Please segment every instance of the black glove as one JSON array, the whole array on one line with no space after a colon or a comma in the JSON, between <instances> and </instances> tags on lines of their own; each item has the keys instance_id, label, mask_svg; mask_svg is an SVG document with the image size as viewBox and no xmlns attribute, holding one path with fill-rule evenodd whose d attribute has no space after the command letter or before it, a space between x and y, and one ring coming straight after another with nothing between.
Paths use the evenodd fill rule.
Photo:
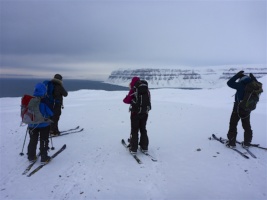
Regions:
<instances>
[{"instance_id":1,"label":"black glove","mask_svg":"<svg viewBox=\"0 0 267 200\"><path fill-rule=\"evenodd\" d=\"M244 73L244 71L240 71L235 75L238 76L240 78L246 75L242 74Z\"/></svg>"}]
</instances>

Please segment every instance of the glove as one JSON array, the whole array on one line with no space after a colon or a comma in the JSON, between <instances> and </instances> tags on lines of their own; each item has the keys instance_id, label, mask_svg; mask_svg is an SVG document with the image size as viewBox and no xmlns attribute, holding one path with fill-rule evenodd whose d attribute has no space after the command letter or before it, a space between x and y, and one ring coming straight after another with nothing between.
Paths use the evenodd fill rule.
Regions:
<instances>
[{"instance_id":1,"label":"glove","mask_svg":"<svg viewBox=\"0 0 267 200\"><path fill-rule=\"evenodd\" d=\"M235 75L238 76L240 78L246 75L242 74L244 73L244 71L240 71Z\"/></svg>"}]
</instances>

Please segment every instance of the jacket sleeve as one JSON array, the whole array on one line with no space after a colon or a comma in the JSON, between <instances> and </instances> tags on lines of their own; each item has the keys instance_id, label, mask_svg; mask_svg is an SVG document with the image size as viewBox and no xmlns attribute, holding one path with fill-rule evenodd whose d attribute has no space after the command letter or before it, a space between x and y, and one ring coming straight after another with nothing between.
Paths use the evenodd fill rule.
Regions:
<instances>
[{"instance_id":1,"label":"jacket sleeve","mask_svg":"<svg viewBox=\"0 0 267 200\"><path fill-rule=\"evenodd\" d=\"M134 93L133 89L130 89L129 93L127 95L123 100L123 102L127 104L131 104L131 102L133 98Z\"/></svg>"},{"instance_id":2,"label":"jacket sleeve","mask_svg":"<svg viewBox=\"0 0 267 200\"><path fill-rule=\"evenodd\" d=\"M62 103L63 105L63 95L65 98L68 94L68 93L64 88L64 87L58 84L56 86L55 84L54 94L54 98L56 101L56 103Z\"/></svg>"},{"instance_id":3,"label":"jacket sleeve","mask_svg":"<svg viewBox=\"0 0 267 200\"><path fill-rule=\"evenodd\" d=\"M234 76L228 80L227 85L230 87L234 89L238 89L240 84L239 85L236 81L239 77L240 76L236 75Z\"/></svg>"},{"instance_id":4,"label":"jacket sleeve","mask_svg":"<svg viewBox=\"0 0 267 200\"><path fill-rule=\"evenodd\" d=\"M62 97L63 95L64 97L68 96L68 93L62 85L61 90Z\"/></svg>"}]
</instances>

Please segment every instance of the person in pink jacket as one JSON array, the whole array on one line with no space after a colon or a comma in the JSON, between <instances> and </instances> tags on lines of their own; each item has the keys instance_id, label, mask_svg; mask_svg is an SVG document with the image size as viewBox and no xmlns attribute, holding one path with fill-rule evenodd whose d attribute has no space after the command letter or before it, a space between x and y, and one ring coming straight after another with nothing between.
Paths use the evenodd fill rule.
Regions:
<instances>
[{"instance_id":1,"label":"person in pink jacket","mask_svg":"<svg viewBox=\"0 0 267 200\"><path fill-rule=\"evenodd\" d=\"M149 140L148 137L146 128L146 124L148 117L148 113L138 113L133 111L130 106L131 116L130 115L131 123L131 133L129 141L129 147L130 153L135 154L137 153L138 145L138 135L139 129L141 134L141 135L139 144L142 151L147 151L148 149ZM127 95L123 100L123 102L127 104L131 104L135 97L135 93L134 88L135 84L141 79L138 77L133 77L131 82L129 85L130 90L129 91Z\"/></svg>"},{"instance_id":2,"label":"person in pink jacket","mask_svg":"<svg viewBox=\"0 0 267 200\"><path fill-rule=\"evenodd\" d=\"M129 89L130 89L128 94L123 100L123 102L127 104L131 104L131 102L134 97L134 90L133 88L136 82L140 80L140 78L138 77L133 77L131 83L129 85Z\"/></svg>"}]
</instances>

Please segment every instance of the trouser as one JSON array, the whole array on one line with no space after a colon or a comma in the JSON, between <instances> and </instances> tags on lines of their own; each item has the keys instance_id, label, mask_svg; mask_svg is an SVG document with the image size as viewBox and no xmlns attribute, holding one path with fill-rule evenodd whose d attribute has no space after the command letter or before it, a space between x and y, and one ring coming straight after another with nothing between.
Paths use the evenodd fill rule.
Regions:
<instances>
[{"instance_id":1,"label":"trouser","mask_svg":"<svg viewBox=\"0 0 267 200\"><path fill-rule=\"evenodd\" d=\"M61 112L61 104L57 103L54 105L53 112L54 113L52 119L53 123L51 123L50 127L50 131L54 131L52 132L57 133L59 132L58 126L58 123L60 118Z\"/></svg>"},{"instance_id":2,"label":"trouser","mask_svg":"<svg viewBox=\"0 0 267 200\"><path fill-rule=\"evenodd\" d=\"M140 130L141 137L140 135L140 142L139 144L143 150L148 148L149 141L146 128L146 123L148 118L148 114L138 114L132 113L131 116L131 134L130 141L131 151L137 151L138 147L138 139L139 141L138 134L139 130Z\"/></svg>"},{"instance_id":3,"label":"trouser","mask_svg":"<svg viewBox=\"0 0 267 200\"><path fill-rule=\"evenodd\" d=\"M244 128L244 142L247 146L248 145L251 143L253 135L253 133L251 129L250 118L250 112L246 111L242 110L244 109L239 108L237 103L235 103L233 109L230 120L229 126L229 130L227 136L231 144L235 145L237 133L237 126L240 119L241 119L243 130Z\"/></svg>"},{"instance_id":4,"label":"trouser","mask_svg":"<svg viewBox=\"0 0 267 200\"><path fill-rule=\"evenodd\" d=\"M40 155L43 156L47 156L47 152L49 148L49 132L50 128L48 125L47 127L37 128L29 128L30 141L28 145L28 159L31 160L35 158L36 154L36 150L38 142L38 141L40 135Z\"/></svg>"}]
</instances>

